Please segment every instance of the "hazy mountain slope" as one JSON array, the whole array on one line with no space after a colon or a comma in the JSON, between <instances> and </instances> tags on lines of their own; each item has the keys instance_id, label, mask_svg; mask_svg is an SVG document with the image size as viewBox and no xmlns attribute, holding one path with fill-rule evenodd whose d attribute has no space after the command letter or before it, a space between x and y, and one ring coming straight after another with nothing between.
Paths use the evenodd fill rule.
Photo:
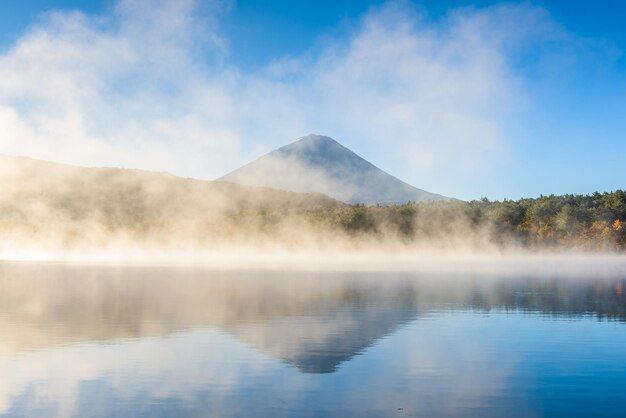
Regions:
<instances>
[{"instance_id":1,"label":"hazy mountain slope","mask_svg":"<svg viewBox=\"0 0 626 418\"><path fill-rule=\"evenodd\" d=\"M255 221L259 212L270 210L288 211L292 209L319 207L323 208L344 205L338 201L320 194L302 194L266 188L257 188L222 182L204 181L177 177L169 174L116 168L85 168L18 157L0 156L0 235L6 244L14 233L26 239L43 235L66 241L89 235L99 237L105 243L111 234L119 232L157 244L163 240L170 241L177 239L186 242L203 242L253 233L257 225L249 223Z\"/></svg>"},{"instance_id":2,"label":"hazy mountain slope","mask_svg":"<svg viewBox=\"0 0 626 418\"><path fill-rule=\"evenodd\" d=\"M385 204L442 200L449 198L416 188L386 173L329 137L314 135L308 135L295 142L278 149L224 176L221 180L253 186L262 186L298 192L319 192L348 203Z\"/></svg>"},{"instance_id":3,"label":"hazy mountain slope","mask_svg":"<svg viewBox=\"0 0 626 418\"><path fill-rule=\"evenodd\" d=\"M63 195L79 194L75 197L93 198L102 201L112 197L122 198L126 193L136 196L141 195L164 199L161 203L170 203L174 201L187 204L200 204L207 207L239 209L246 209L298 207L331 207L339 205L339 202L320 193L296 193L264 187L252 187L229 183L178 177L167 173L117 168L87 168L21 157L15 157L0 155L0 180L3 186L0 197L5 197L9 194L17 194L20 198L33 193L40 197L51 197L59 198Z\"/></svg>"}]
</instances>

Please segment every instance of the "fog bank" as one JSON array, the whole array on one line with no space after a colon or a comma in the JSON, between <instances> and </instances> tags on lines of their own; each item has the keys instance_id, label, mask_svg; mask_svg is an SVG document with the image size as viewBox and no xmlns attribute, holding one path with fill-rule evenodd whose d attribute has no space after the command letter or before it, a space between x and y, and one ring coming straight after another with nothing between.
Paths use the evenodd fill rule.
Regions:
<instances>
[{"instance_id":1,"label":"fog bank","mask_svg":"<svg viewBox=\"0 0 626 418\"><path fill-rule=\"evenodd\" d=\"M213 182L181 178L163 173L111 168L83 168L23 158L0 157L0 260L71 260L176 262L182 260L222 265L246 259L255 266L290 256L292 260L324 259L367 260L364 264L381 258L414 260L455 259L538 254L558 256L565 254L620 254L626 242L626 229L622 225L626 212L626 195L621 191L590 196L568 196L498 202L480 201L469 202L449 201L391 206L349 205L318 193L295 193L266 188L243 186L227 182Z\"/></svg>"}]
</instances>

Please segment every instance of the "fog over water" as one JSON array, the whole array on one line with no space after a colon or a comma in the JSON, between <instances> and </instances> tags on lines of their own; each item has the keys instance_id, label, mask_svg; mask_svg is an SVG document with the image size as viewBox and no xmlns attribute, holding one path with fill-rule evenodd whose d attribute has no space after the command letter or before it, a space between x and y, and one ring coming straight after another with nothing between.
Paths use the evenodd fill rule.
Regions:
<instances>
[{"instance_id":1,"label":"fog over water","mask_svg":"<svg viewBox=\"0 0 626 418\"><path fill-rule=\"evenodd\" d=\"M227 182L213 182L182 178L163 173L107 168L85 168L22 158L0 156L0 259L11 260L71 260L148 261L203 260L208 263L238 258L260 261L266 255L270 264L277 257L294 256L297 261L311 255L351 257L362 253L367 260L385 255L418 259L447 256L455 258L529 254L556 254L590 252L612 254L618 251L623 230L619 219L610 225L590 230L592 239L587 244L565 239L550 244L550 237L541 230L518 236L500 230L501 225L489 216L475 217L472 209L461 202L443 202L430 205L383 208L348 205L318 193L296 193L267 188L249 187ZM528 236L542 237L546 243L534 243Z\"/></svg>"},{"instance_id":2,"label":"fog over water","mask_svg":"<svg viewBox=\"0 0 626 418\"><path fill-rule=\"evenodd\" d=\"M590 252L559 246L531 249L492 239L490 223L472 225L466 217L446 217L438 211L410 216L406 228L413 236L380 221L364 234L349 228L364 208L348 206L322 195L294 193L178 178L167 174L115 169L89 169L11 158L0 167L6 186L0 193L0 386L0 417L165 416L273 417L518 416L590 416L602 408L606 416L621 416L626 392L626 294L626 256L613 250Z\"/></svg>"}]
</instances>

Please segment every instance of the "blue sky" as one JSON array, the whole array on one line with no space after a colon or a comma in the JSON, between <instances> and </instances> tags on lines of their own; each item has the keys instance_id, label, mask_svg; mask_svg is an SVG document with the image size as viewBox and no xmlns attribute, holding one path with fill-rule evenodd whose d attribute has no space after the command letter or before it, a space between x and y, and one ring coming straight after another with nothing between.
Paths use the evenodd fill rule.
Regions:
<instances>
[{"instance_id":1,"label":"blue sky","mask_svg":"<svg viewBox=\"0 0 626 418\"><path fill-rule=\"evenodd\" d=\"M423 189L461 198L515 198L543 194L584 193L626 188L626 59L623 53L626 43L626 3L620 1L576 2L551 0L530 2L458 1L322 1L316 2L187 0L51 1L0 2L0 127L5 132L0 139L0 152L87 165L110 165L170 171L187 177L214 178L257 156L311 132L329 135L389 172Z\"/></svg>"}]
</instances>

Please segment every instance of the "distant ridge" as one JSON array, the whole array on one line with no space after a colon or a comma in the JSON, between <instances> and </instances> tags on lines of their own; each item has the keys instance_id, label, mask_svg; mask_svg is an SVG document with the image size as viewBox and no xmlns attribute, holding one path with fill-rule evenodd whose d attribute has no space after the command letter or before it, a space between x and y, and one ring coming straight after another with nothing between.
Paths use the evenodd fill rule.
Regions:
<instances>
[{"instance_id":1,"label":"distant ridge","mask_svg":"<svg viewBox=\"0 0 626 418\"><path fill-rule=\"evenodd\" d=\"M36 199L40 204L64 202L63 210L71 206L77 206L74 215L81 217L86 210L103 210L103 206L119 205L117 215L138 210L139 203L146 215L169 210L175 205L198 211L232 209L246 210L287 208L338 207L344 203L319 193L304 194L269 188L262 188L189 178L178 177L168 173L113 167L84 167L18 156L0 155L0 207L5 203L18 208L25 201ZM153 204L153 200L159 201L159 205Z\"/></svg>"},{"instance_id":2,"label":"distant ridge","mask_svg":"<svg viewBox=\"0 0 626 418\"><path fill-rule=\"evenodd\" d=\"M268 188L258 188L236 184L176 177L171 174L119 168L86 168L25 158L0 156L0 258L10 257L14 248L36 248L35 255L52 253L63 254L68 250L100 253L118 245L113 254L130 244L134 249L167 251L172 250L206 248L245 242L259 243L267 228L263 229L270 222L279 222L283 218L269 218L263 214L290 210L336 208L346 204L321 194L302 194Z\"/></svg>"},{"instance_id":3,"label":"distant ridge","mask_svg":"<svg viewBox=\"0 0 626 418\"><path fill-rule=\"evenodd\" d=\"M250 186L261 186L303 193L319 192L347 203L382 204L401 204L410 201L420 202L442 200L450 200L447 197L416 188L383 171L339 143L330 137L311 134L303 137L292 143L282 147L218 179Z\"/></svg>"}]
</instances>

